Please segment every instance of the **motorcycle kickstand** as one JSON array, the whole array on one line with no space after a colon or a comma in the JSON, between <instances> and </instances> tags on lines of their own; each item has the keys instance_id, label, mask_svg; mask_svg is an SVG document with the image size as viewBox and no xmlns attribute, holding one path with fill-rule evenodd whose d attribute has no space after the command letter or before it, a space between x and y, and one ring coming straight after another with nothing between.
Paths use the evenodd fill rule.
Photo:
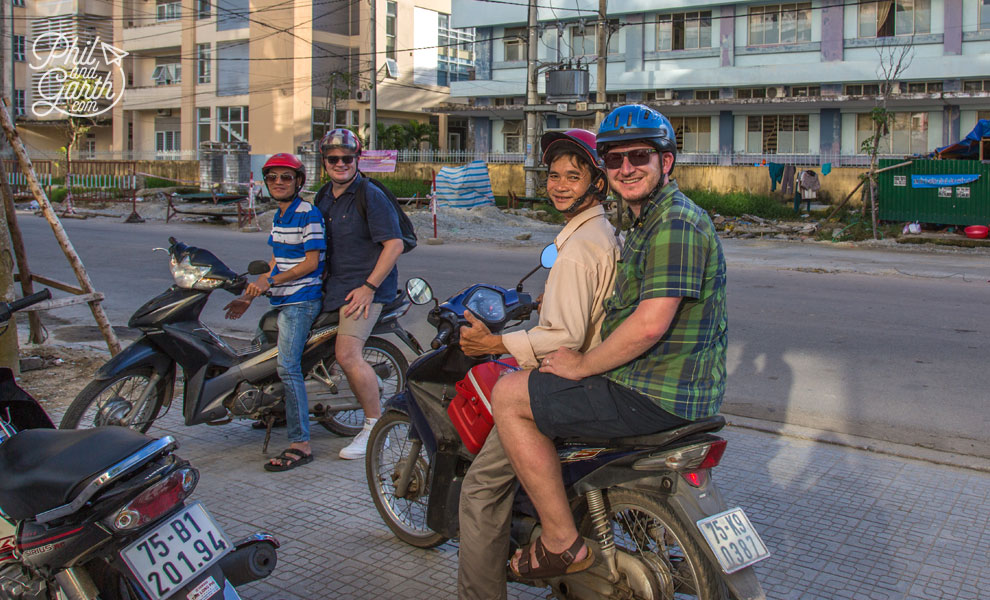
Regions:
<instances>
[{"instance_id":1,"label":"motorcycle kickstand","mask_svg":"<svg viewBox=\"0 0 990 600\"><path fill-rule=\"evenodd\" d=\"M607 518L602 491L599 488L586 493L589 515L594 529L598 539L603 558L609 570L609 578L612 583L616 583L621 579L617 569L617 561L613 533Z\"/></svg>"},{"instance_id":2,"label":"motorcycle kickstand","mask_svg":"<svg viewBox=\"0 0 990 600\"><path fill-rule=\"evenodd\" d=\"M264 439L262 453L266 453L268 448L274 423L276 419L273 413L269 413L262 419L266 426L266 434Z\"/></svg>"}]
</instances>

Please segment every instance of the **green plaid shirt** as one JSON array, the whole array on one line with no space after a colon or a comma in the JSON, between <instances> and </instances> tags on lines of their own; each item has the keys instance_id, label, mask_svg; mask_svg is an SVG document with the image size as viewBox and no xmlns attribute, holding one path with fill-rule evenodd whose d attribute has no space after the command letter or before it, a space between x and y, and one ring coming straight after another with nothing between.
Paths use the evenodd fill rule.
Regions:
<instances>
[{"instance_id":1,"label":"green plaid shirt","mask_svg":"<svg viewBox=\"0 0 990 600\"><path fill-rule=\"evenodd\" d=\"M602 339L606 339L646 298L683 297L669 328L657 344L635 359L604 374L606 378L650 397L664 410L691 421L717 414L724 395L727 339L727 317L725 300L726 266L721 244L713 224L707 213L681 193L676 183L670 182L645 203L627 235L617 267L614 295L606 301L606 313L602 327Z\"/></svg>"}]
</instances>

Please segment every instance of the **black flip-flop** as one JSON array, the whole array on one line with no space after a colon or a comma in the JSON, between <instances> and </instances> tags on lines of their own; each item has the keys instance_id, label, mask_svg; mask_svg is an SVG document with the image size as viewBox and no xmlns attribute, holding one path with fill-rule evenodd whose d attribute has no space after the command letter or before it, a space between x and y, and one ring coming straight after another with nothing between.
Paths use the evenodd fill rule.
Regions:
<instances>
[{"instance_id":1,"label":"black flip-flop","mask_svg":"<svg viewBox=\"0 0 990 600\"><path fill-rule=\"evenodd\" d=\"M276 472L287 471L312 462L313 458L312 454L306 454L299 450L292 448L288 448L274 458L285 462L285 464L274 464L269 461L264 464L265 471Z\"/></svg>"}]
</instances>

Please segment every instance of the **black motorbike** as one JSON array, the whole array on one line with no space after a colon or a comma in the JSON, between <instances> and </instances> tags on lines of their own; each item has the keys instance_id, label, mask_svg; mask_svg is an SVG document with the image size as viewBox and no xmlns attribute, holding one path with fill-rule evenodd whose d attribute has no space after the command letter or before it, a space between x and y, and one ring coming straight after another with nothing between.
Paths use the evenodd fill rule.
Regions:
<instances>
[{"instance_id":1,"label":"black motorbike","mask_svg":"<svg viewBox=\"0 0 990 600\"><path fill-rule=\"evenodd\" d=\"M57 431L40 405L17 385L9 368L0 369L0 600L161 600L165 599L232 600L240 598L234 587L269 576L276 566L278 542L271 534L258 533L233 543L200 502L185 502L198 484L199 471L175 454L178 445L170 435L157 440L127 428L109 427L76 431ZM47 290L10 304L0 303L0 324L8 321L12 312L51 297Z\"/></svg>"},{"instance_id":2,"label":"black motorbike","mask_svg":"<svg viewBox=\"0 0 990 600\"><path fill-rule=\"evenodd\" d=\"M176 284L138 309L127 324L140 330L143 335L100 368L93 381L82 390L68 408L59 426L64 429L110 425L126 426L144 433L172 402L178 366L184 371L183 414L186 425L228 423L234 418L254 419L270 425L284 414L284 388L277 374L277 311L269 311L260 319L259 334L248 347L234 348L198 319L212 291L218 288L239 295L247 284L246 275L269 272L266 261L252 261L246 274L236 274L208 250L190 247L169 237L170 269ZM364 414L334 356L334 342L337 331L337 313L322 313L314 322L301 360L312 419L339 435L355 435L363 428ZM408 364L402 352L380 335L393 333L418 355L423 351L416 339L397 323L411 306L404 294L398 294L394 302L386 305L365 346L364 356L377 374L382 399L401 390Z\"/></svg>"},{"instance_id":3,"label":"black motorbike","mask_svg":"<svg viewBox=\"0 0 990 600\"><path fill-rule=\"evenodd\" d=\"M568 600L609 598L642 599L702 598L707 600L726 598L753 599L765 598L751 566L770 554L742 509L727 507L710 474L721 458L727 441L714 435L726 422L717 415L668 432L617 439L558 439L558 452L575 522L584 537L595 542L596 562L589 569L562 577L525 583L552 589L553 597ZM431 309L427 321L438 330L430 352L416 359L408 371L405 391L390 399L370 436L366 458L367 478L374 502L383 520L401 540L421 548L433 547L459 535L458 508L462 479L491 425L489 402L491 388L502 372L516 368L512 362L465 356L457 341L465 309L469 309L495 333L507 327L510 321L528 319L534 305L519 283L515 290L484 284L472 285ZM535 540L540 530L537 512L521 487L515 496L512 521L512 551ZM406 288L415 304L431 302L433 292L423 279L410 279Z\"/></svg>"}]
</instances>

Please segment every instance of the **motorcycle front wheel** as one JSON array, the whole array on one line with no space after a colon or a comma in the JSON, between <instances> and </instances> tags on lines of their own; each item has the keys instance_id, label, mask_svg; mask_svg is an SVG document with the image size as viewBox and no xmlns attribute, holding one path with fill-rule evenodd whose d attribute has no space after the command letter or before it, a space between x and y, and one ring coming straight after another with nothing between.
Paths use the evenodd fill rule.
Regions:
<instances>
[{"instance_id":1,"label":"motorcycle front wheel","mask_svg":"<svg viewBox=\"0 0 990 600\"><path fill-rule=\"evenodd\" d=\"M661 590L660 597L678 599L722 600L728 597L720 573L708 559L696 538L665 502L657 497L633 491L613 488L605 493L606 512L613 535L616 548L649 565ZM582 535L591 539L597 538L589 516L585 515L581 526Z\"/></svg>"},{"instance_id":2,"label":"motorcycle front wheel","mask_svg":"<svg viewBox=\"0 0 990 600\"><path fill-rule=\"evenodd\" d=\"M421 444L409 439L410 420L407 415L391 412L381 418L372 430L368 443L366 458L366 476L375 506L385 523L399 539L418 548L433 548L446 542L447 538L427 527L426 518L430 490L429 486L431 465L428 454ZM396 484L403 472L409 472L409 480L404 494L400 497L396 495Z\"/></svg>"},{"instance_id":3,"label":"motorcycle front wheel","mask_svg":"<svg viewBox=\"0 0 990 600\"><path fill-rule=\"evenodd\" d=\"M387 340L371 336L366 342L363 353L365 360L371 365L379 380L380 404L402 390L408 363L401 351ZM321 425L331 432L344 436L355 436L363 429L365 418L364 411L360 409L329 412L317 420ZM307 376L335 389L336 393L344 397L354 397L343 371L333 355L319 362Z\"/></svg>"},{"instance_id":4,"label":"motorcycle front wheel","mask_svg":"<svg viewBox=\"0 0 990 600\"><path fill-rule=\"evenodd\" d=\"M60 429L88 428L113 425L128 427L144 434L151 427L166 399L165 395L170 387L171 372L159 379L150 393L145 394L153 380L154 372L151 368L136 368L124 371L107 380L95 380L88 384L76 397L66 411L59 425Z\"/></svg>"}]
</instances>

